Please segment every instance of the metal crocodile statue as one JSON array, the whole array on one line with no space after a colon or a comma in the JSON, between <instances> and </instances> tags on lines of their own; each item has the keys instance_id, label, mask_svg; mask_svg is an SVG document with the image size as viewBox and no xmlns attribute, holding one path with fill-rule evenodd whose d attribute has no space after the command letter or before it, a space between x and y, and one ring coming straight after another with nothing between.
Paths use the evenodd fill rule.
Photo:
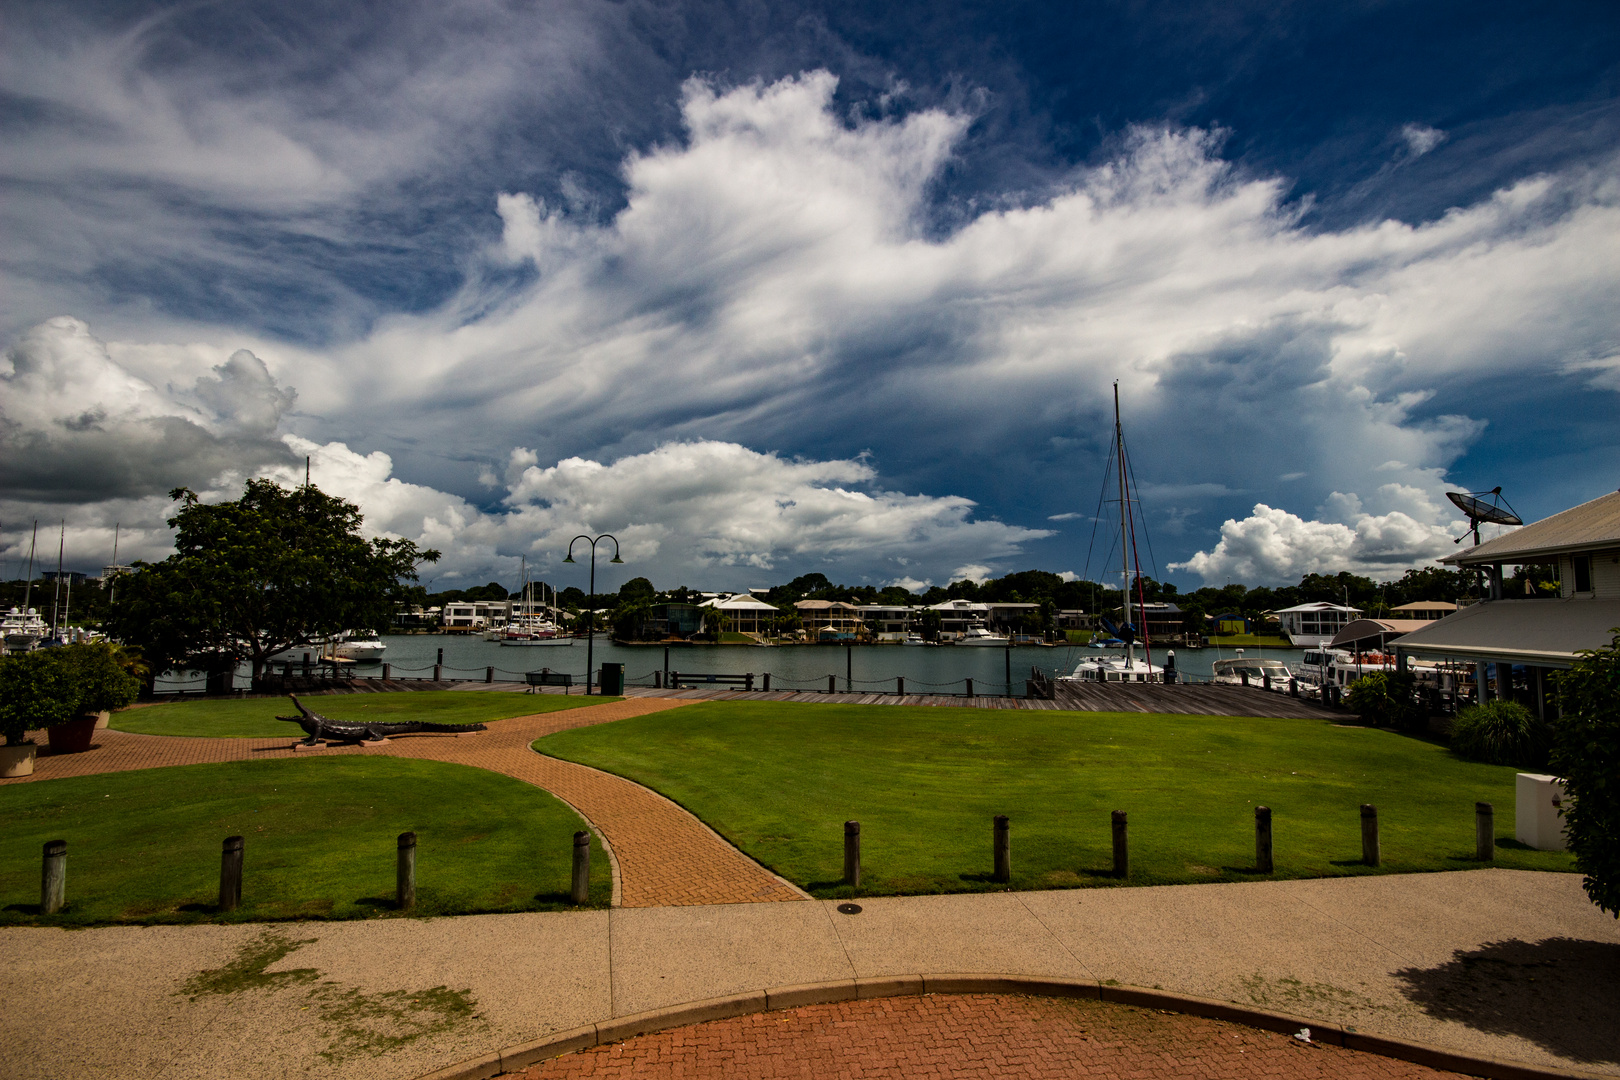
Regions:
<instances>
[{"instance_id":1,"label":"metal crocodile statue","mask_svg":"<svg viewBox=\"0 0 1620 1080\"><path fill-rule=\"evenodd\" d=\"M279 716L275 719L299 724L308 737L300 741L305 745L318 745L322 739L340 742L357 743L365 741L381 741L389 736L419 733L442 733L449 734L485 731L487 727L481 723L467 725L445 724L417 721L393 723L341 721L330 719L305 707L294 694L288 694L301 715L295 717Z\"/></svg>"}]
</instances>

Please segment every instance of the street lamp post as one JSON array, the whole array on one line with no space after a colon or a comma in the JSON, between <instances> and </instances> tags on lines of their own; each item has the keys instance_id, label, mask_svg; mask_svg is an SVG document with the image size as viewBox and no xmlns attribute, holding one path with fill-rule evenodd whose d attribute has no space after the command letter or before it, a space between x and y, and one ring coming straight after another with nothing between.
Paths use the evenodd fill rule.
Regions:
<instances>
[{"instance_id":1,"label":"street lamp post","mask_svg":"<svg viewBox=\"0 0 1620 1080\"><path fill-rule=\"evenodd\" d=\"M588 607L595 603L594 579L596 547L597 543L604 539L612 540L615 547L615 555L609 562L622 565L617 539L609 534L603 534L594 538L582 534L572 539L564 563L574 563L572 552L574 544L581 539L587 540L591 547L590 578L590 591L587 600ZM591 696L594 670L593 654L594 640L594 608L590 607L588 612L590 620L588 632L586 683L585 696Z\"/></svg>"}]
</instances>

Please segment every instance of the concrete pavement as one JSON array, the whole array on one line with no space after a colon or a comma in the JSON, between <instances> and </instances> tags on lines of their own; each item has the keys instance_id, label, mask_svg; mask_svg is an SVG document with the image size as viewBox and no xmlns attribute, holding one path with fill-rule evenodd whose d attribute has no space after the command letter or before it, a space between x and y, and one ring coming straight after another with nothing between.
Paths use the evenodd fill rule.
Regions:
<instances>
[{"instance_id":1,"label":"concrete pavement","mask_svg":"<svg viewBox=\"0 0 1620 1080\"><path fill-rule=\"evenodd\" d=\"M835 901L628 908L594 912L263 925L92 929L0 928L0 1071L19 1080L79 1074L173 1080L218 1075L407 1078L567 1028L707 998L802 983L936 972L1047 975L1151 987L1287 1012L1478 1055L1620 1075L1620 925L1587 902L1576 876L1492 869L1424 875L860 900L860 914L841 914Z\"/></svg>"}]
</instances>

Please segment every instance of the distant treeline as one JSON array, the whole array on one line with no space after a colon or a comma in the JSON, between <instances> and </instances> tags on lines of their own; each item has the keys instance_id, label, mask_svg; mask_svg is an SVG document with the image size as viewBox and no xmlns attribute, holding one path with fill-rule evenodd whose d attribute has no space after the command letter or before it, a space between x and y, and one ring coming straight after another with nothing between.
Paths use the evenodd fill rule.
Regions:
<instances>
[{"instance_id":1,"label":"distant treeline","mask_svg":"<svg viewBox=\"0 0 1620 1080\"><path fill-rule=\"evenodd\" d=\"M1304 575L1298 585L1250 588L1240 583L1181 592L1175 585L1144 576L1140 590L1145 601L1176 603L1183 611L1210 616L1232 613L1255 617L1264 612L1312 602L1348 603L1374 616L1411 601L1458 601L1479 595L1474 574L1433 567L1406 571L1401 577L1383 582L1350 573ZM966 579L916 593L896 585L884 586L835 584L821 573L809 573L770 588L761 598L785 610L805 599L843 601L858 604L931 605L954 599L1003 603L1036 603L1053 610L1113 611L1120 607L1120 590L1091 580L1067 580L1050 571L1025 570L979 583ZM702 593L687 586L659 591L648 578L637 576L615 591L590 597L574 586L559 591L558 604L573 611L588 608L615 610L664 601L700 601ZM503 600L517 595L494 581L484 586L422 595L424 605L483 600ZM1526 579L1534 592L1555 588L1551 567L1528 567L1515 574L1513 593L1524 596Z\"/></svg>"}]
</instances>

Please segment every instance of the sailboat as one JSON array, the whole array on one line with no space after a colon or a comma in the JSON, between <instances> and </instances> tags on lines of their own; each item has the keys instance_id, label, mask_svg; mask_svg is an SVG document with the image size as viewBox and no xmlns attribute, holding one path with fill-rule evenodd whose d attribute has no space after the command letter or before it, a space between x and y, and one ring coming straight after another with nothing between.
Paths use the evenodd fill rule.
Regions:
<instances>
[{"instance_id":1,"label":"sailboat","mask_svg":"<svg viewBox=\"0 0 1620 1080\"><path fill-rule=\"evenodd\" d=\"M521 611L510 616L506 624L499 632L498 643L505 646L570 646L573 641L572 637L564 635L550 616L550 611L554 610L555 594L553 594L553 605L544 604L545 585L541 584L542 595L541 612L536 614L532 600L534 582L528 580L525 557L523 564L523 573Z\"/></svg>"},{"instance_id":2,"label":"sailboat","mask_svg":"<svg viewBox=\"0 0 1620 1080\"><path fill-rule=\"evenodd\" d=\"M37 518L34 523L30 549L24 604L22 608L12 607L0 622L5 647L8 652L25 652L33 649L49 634L49 628L35 609L30 605L34 570L35 547L37 543Z\"/></svg>"},{"instance_id":3,"label":"sailboat","mask_svg":"<svg viewBox=\"0 0 1620 1080\"><path fill-rule=\"evenodd\" d=\"M1116 460L1122 555L1122 623L1116 626L1106 618L1102 620L1104 628L1124 645L1124 653L1085 657L1069 674L1056 676L1058 682L1165 682L1164 669L1155 669L1151 659L1151 644L1132 622L1131 586L1134 580L1138 593L1138 611L1142 614L1145 627L1145 602L1142 597L1139 559L1135 559L1134 517L1130 510L1129 481L1119 404L1118 381L1114 383L1115 437L1114 456ZM1142 639L1143 655L1139 660L1136 651L1138 638Z\"/></svg>"}]
</instances>

